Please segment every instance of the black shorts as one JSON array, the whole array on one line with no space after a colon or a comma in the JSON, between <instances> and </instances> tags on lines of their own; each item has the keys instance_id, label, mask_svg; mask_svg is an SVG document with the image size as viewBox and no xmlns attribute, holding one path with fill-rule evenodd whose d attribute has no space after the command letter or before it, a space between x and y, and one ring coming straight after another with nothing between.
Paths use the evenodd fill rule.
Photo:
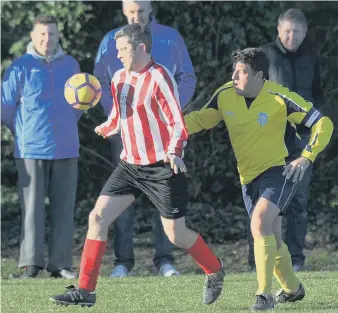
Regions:
<instances>
[{"instance_id":1,"label":"black shorts","mask_svg":"<svg viewBox=\"0 0 338 313\"><path fill-rule=\"evenodd\" d=\"M284 170L284 166L276 166L267 170L261 174L252 181L246 185L242 185L242 191L244 203L250 217L260 197L262 197L270 201L279 207L281 211L280 215L284 215L289 204L296 192L299 186L299 181L293 183L293 176L289 179L282 175Z\"/></svg>"},{"instance_id":2,"label":"black shorts","mask_svg":"<svg viewBox=\"0 0 338 313\"><path fill-rule=\"evenodd\" d=\"M143 194L148 198L159 211L162 217L169 219L177 219L186 215L186 209L188 201L188 193L186 177L184 173L175 174L168 163L162 161L149 165L134 165L121 160L116 168L109 178L101 191L101 195L113 196L120 195L134 195L136 198Z\"/></svg>"}]
</instances>

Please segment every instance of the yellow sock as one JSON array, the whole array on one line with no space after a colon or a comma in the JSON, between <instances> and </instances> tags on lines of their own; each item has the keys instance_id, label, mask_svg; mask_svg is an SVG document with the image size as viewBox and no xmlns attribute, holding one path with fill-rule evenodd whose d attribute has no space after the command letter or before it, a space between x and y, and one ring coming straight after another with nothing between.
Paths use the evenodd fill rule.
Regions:
<instances>
[{"instance_id":1,"label":"yellow sock","mask_svg":"<svg viewBox=\"0 0 338 313\"><path fill-rule=\"evenodd\" d=\"M274 270L273 274L285 292L290 293L296 293L299 288L300 282L294 272L292 265L291 257L286 245L283 241L281 248L277 250L276 259Z\"/></svg>"},{"instance_id":2,"label":"yellow sock","mask_svg":"<svg viewBox=\"0 0 338 313\"><path fill-rule=\"evenodd\" d=\"M277 245L276 240L274 235L271 235L263 237L254 237L254 249L256 268L258 284L258 289L257 294L263 294L261 293L271 294L272 281L273 275L273 270L275 265L275 261L277 250Z\"/></svg>"}]
</instances>

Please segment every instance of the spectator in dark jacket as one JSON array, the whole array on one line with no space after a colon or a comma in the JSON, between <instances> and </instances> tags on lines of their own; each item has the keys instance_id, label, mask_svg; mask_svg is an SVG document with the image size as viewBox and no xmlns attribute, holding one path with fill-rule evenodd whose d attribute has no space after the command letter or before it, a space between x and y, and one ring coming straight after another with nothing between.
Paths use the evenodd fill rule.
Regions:
<instances>
[{"instance_id":1,"label":"spectator in dark jacket","mask_svg":"<svg viewBox=\"0 0 338 313\"><path fill-rule=\"evenodd\" d=\"M315 49L306 38L307 30L307 20L301 10L292 8L280 14L277 27L278 35L275 41L262 47L269 60L269 70L268 79L278 83L301 95L304 99L312 103L318 108L322 105L323 99L323 94L321 86L319 58ZM287 228L285 236L285 241L289 249L292 259L293 266L296 271L303 269L305 257L303 252L307 227L307 214L308 194L309 186L312 174L312 163L303 179L296 195L291 202L287 217ZM300 136L299 145L294 151L291 151L291 155L297 155L297 148L300 151L305 148L310 137L310 133L307 128L297 125L297 132ZM249 234L249 264L254 267L253 248L251 234Z\"/></svg>"},{"instance_id":2,"label":"spectator in dark jacket","mask_svg":"<svg viewBox=\"0 0 338 313\"><path fill-rule=\"evenodd\" d=\"M80 72L79 64L74 58L64 53L59 43L59 35L56 18L52 16L40 16L35 20L31 34L32 42L28 45L26 53L13 62L4 75L1 87L1 120L13 133L15 140L15 150L14 154L18 172L18 183L22 214L22 233L21 238L19 268L25 268L24 278L35 278L41 269L45 268L44 248L45 204L45 195L49 196L51 215L51 233L49 239L49 256L46 268L53 277L75 278L75 274L71 269L72 263L73 223L78 171L79 143L77 122L81 115L81 111L74 110L66 101L64 97L64 86L68 78L74 74Z\"/></svg>"}]
</instances>

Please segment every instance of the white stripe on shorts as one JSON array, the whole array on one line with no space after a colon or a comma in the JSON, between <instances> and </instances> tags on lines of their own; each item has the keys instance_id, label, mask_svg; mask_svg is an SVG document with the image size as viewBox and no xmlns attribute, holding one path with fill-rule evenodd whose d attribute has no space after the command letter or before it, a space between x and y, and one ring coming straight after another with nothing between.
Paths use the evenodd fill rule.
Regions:
<instances>
[{"instance_id":1,"label":"white stripe on shorts","mask_svg":"<svg viewBox=\"0 0 338 313\"><path fill-rule=\"evenodd\" d=\"M282 190L280 196L278 200L277 205L280 209L282 212L284 209L284 208L288 202L293 192L294 188L298 182L296 181L293 185L291 192L288 197L283 207L279 207L279 203L283 195L284 189L284 188L287 182L287 178L286 177L282 188Z\"/></svg>"}]
</instances>

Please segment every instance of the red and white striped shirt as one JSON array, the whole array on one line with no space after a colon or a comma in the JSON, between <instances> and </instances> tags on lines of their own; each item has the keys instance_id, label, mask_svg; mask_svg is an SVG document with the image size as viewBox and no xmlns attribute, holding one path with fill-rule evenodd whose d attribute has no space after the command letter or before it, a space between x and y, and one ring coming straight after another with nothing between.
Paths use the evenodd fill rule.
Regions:
<instances>
[{"instance_id":1,"label":"red and white striped shirt","mask_svg":"<svg viewBox=\"0 0 338 313\"><path fill-rule=\"evenodd\" d=\"M103 135L108 137L121 131L123 146L123 150L120 157L128 163L142 165L152 164L164 159L167 153L181 156L188 138L188 134L182 113L180 108L178 92L176 83L172 75L166 68L152 60L140 73L129 72L124 69L117 71L112 79L111 88L114 101L112 111L107 121L99 127Z\"/></svg>"}]
</instances>

